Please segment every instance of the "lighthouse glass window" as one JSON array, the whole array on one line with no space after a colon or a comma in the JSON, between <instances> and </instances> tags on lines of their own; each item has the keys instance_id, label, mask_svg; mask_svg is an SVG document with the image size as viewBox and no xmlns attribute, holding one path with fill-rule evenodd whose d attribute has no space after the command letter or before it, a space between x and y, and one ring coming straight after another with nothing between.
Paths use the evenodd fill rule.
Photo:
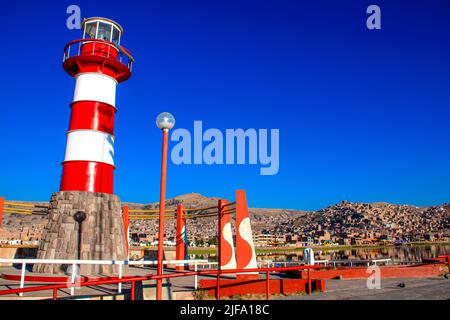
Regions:
<instances>
[{"instance_id":1,"label":"lighthouse glass window","mask_svg":"<svg viewBox=\"0 0 450 320\"><path fill-rule=\"evenodd\" d=\"M99 39L107 41L111 41L111 34L112 26L113 25L101 22L99 23L97 39Z\"/></svg>"},{"instance_id":2,"label":"lighthouse glass window","mask_svg":"<svg viewBox=\"0 0 450 320\"><path fill-rule=\"evenodd\" d=\"M120 43L120 31L114 26L113 25L113 30L112 41L113 43L118 44Z\"/></svg>"},{"instance_id":3,"label":"lighthouse glass window","mask_svg":"<svg viewBox=\"0 0 450 320\"><path fill-rule=\"evenodd\" d=\"M97 26L97 22L89 22L91 23L86 23L85 28L85 38L95 38L96 36Z\"/></svg>"}]
</instances>

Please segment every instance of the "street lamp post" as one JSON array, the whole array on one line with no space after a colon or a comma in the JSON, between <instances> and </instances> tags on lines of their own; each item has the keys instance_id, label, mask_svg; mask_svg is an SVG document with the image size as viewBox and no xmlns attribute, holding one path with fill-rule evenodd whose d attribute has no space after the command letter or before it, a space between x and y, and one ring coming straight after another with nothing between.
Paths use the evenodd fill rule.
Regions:
<instances>
[{"instance_id":1,"label":"street lamp post","mask_svg":"<svg viewBox=\"0 0 450 320\"><path fill-rule=\"evenodd\" d=\"M167 164L168 142L168 133L170 129L172 129L175 124L175 119L171 113L164 112L159 114L156 120L156 123L159 129L161 129L163 133L162 156L161 169L160 192L159 220L158 248L158 254L157 258L158 262L157 267L157 275L160 276L163 274L163 253L164 231L165 198L166 192L166 180ZM157 281L157 285L156 300L162 300L162 279L158 277Z\"/></svg>"}]
</instances>

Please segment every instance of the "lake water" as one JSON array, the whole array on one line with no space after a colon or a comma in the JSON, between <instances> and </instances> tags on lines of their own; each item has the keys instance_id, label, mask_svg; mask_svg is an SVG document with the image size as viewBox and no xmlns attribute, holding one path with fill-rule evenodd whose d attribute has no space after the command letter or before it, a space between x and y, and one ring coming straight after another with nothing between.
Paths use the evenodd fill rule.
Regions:
<instances>
[{"instance_id":1,"label":"lake water","mask_svg":"<svg viewBox=\"0 0 450 320\"><path fill-rule=\"evenodd\" d=\"M316 260L362 260L385 259L390 258L395 262L399 263L416 262L421 262L423 258L435 258L440 255L450 254L450 245L418 245L416 246L393 246L381 248L360 248L329 250L314 250ZM282 253L258 254L257 259L259 261L265 260L280 261L303 261L303 251L288 253ZM216 254L198 254L190 258L203 259L208 259L212 261L216 260Z\"/></svg>"}]
</instances>

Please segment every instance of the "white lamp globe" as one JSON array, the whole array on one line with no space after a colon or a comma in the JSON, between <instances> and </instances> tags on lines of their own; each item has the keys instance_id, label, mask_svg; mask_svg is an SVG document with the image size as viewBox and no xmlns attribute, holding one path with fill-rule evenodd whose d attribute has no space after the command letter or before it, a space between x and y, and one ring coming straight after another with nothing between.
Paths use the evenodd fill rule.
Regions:
<instances>
[{"instance_id":1,"label":"white lamp globe","mask_svg":"<svg viewBox=\"0 0 450 320\"><path fill-rule=\"evenodd\" d=\"M170 113L166 112L163 112L158 115L156 119L156 124L159 129L164 130L169 130L173 128L175 124L175 120L174 116Z\"/></svg>"}]
</instances>

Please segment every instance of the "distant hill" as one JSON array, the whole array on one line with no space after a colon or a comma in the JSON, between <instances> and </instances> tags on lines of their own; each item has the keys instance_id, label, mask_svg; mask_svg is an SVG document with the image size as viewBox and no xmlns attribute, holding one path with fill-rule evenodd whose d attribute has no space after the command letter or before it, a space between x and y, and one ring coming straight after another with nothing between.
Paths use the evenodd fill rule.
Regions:
<instances>
[{"instance_id":1,"label":"distant hill","mask_svg":"<svg viewBox=\"0 0 450 320\"><path fill-rule=\"evenodd\" d=\"M177 207L177 205L182 204L187 208L198 208L209 207L217 205L220 198L212 197L207 197L197 193L188 194L177 196L171 199L166 200L166 208L172 209ZM132 209L139 209L144 210L159 209L159 202L155 202L147 204L143 204L124 202L123 204L128 206Z\"/></svg>"},{"instance_id":2,"label":"distant hill","mask_svg":"<svg viewBox=\"0 0 450 320\"><path fill-rule=\"evenodd\" d=\"M291 234L312 235L318 230L329 230L332 234L341 236L348 234L366 235L371 233L388 234L393 236L412 235L423 235L429 233L435 233L448 234L450 230L450 204L445 204L438 206L426 206L422 207L407 205L400 205L383 202L369 203L355 203L343 201L337 204L315 211L308 211L288 209L249 208L250 217L254 232L261 232L281 234ZM4 214L4 229L13 232L31 227L35 230L42 230L46 220L46 216L33 216ZM199 208L217 206L219 197L207 197L197 193L192 193L174 197L166 201L166 208L172 209L181 203L187 208ZM193 234L216 234L216 218L201 218L188 221L188 226ZM156 233L156 220L150 221L134 221L131 227L138 232ZM145 204L123 202L132 209L159 209L159 202ZM166 222L166 232L168 236L173 235L174 220ZM28 202L41 205L49 203L41 202Z\"/></svg>"}]
</instances>

